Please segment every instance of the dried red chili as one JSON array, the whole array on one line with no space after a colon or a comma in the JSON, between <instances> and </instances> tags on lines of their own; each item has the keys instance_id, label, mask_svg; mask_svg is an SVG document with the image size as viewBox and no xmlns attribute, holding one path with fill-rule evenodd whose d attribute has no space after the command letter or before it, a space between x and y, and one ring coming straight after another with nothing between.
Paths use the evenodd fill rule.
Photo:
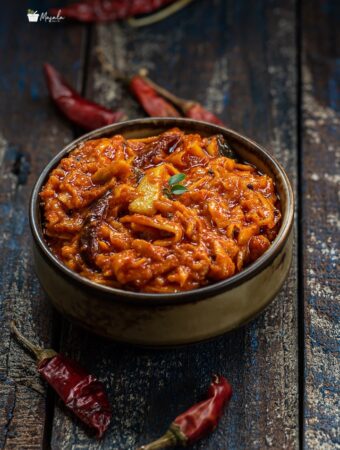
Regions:
<instances>
[{"instance_id":1,"label":"dried red chili","mask_svg":"<svg viewBox=\"0 0 340 450\"><path fill-rule=\"evenodd\" d=\"M103 70L105 71L128 86L143 108L151 117L180 117L180 114L174 106L168 102L156 92L154 88L139 75L136 75L130 78L112 67L112 66L107 60L102 49L98 48L96 50L97 57Z\"/></svg>"},{"instance_id":2,"label":"dried red chili","mask_svg":"<svg viewBox=\"0 0 340 450\"><path fill-rule=\"evenodd\" d=\"M61 15L67 18L83 22L100 22L122 20L132 17L151 13L175 1L176 0L93 0L83 1L66 6L62 8L53 8L48 10L51 15Z\"/></svg>"},{"instance_id":3,"label":"dried red chili","mask_svg":"<svg viewBox=\"0 0 340 450\"><path fill-rule=\"evenodd\" d=\"M182 111L185 116L197 120L204 121L215 124L223 126L223 122L216 116L212 113L205 109L202 105L197 102L189 100L185 100L178 97L174 95L164 88L160 86L146 76L141 73L141 76L147 84L155 90L159 94L171 102Z\"/></svg>"},{"instance_id":4,"label":"dried red chili","mask_svg":"<svg viewBox=\"0 0 340 450\"><path fill-rule=\"evenodd\" d=\"M197 120L204 121L218 125L224 126L222 125L224 125L222 121L216 116L212 113L205 109L201 104L194 102L184 101L183 106L182 108L186 117L191 118Z\"/></svg>"},{"instance_id":5,"label":"dried red chili","mask_svg":"<svg viewBox=\"0 0 340 450\"><path fill-rule=\"evenodd\" d=\"M91 101L85 99L78 94L50 64L44 63L44 71L46 80L50 95L58 107L69 120L89 131L114 123L123 118L124 114L119 111L115 112L105 107Z\"/></svg>"},{"instance_id":6,"label":"dried red chili","mask_svg":"<svg viewBox=\"0 0 340 450\"><path fill-rule=\"evenodd\" d=\"M216 116L212 113L205 109L202 105L197 102L182 99L174 95L164 88L155 83L146 76L145 70L141 70L140 74L134 76L130 79L115 69L108 63L102 50L98 48L96 52L99 61L103 69L112 75L115 79L119 79L129 85L130 89L148 114L153 117L180 117L178 110L172 104L179 108L183 112L186 117L211 123L223 126L223 122ZM164 99L170 100L170 103Z\"/></svg>"},{"instance_id":7,"label":"dried red chili","mask_svg":"<svg viewBox=\"0 0 340 450\"><path fill-rule=\"evenodd\" d=\"M63 355L59 354L52 349L45 349L33 344L24 337L18 330L13 321L10 328L21 344L30 350L35 356L38 362L38 372L58 394L67 407L84 423L95 431L98 438L101 437L108 427L111 419L111 409L103 384L92 375L87 374L84 370L71 360Z\"/></svg>"},{"instance_id":8,"label":"dried red chili","mask_svg":"<svg viewBox=\"0 0 340 450\"><path fill-rule=\"evenodd\" d=\"M229 401L232 395L232 387L224 377L215 375L212 382L209 387L207 399L191 407L187 411L180 415L173 421L168 430L162 437L149 444L143 446L138 450L155 450L177 445L185 446L190 445L204 437L211 432L215 430L222 415L224 408Z\"/></svg>"},{"instance_id":9,"label":"dried red chili","mask_svg":"<svg viewBox=\"0 0 340 450\"><path fill-rule=\"evenodd\" d=\"M130 89L149 116L154 117L180 117L179 112L172 105L159 95L157 93L141 76L135 75L130 81L129 85Z\"/></svg>"}]
</instances>

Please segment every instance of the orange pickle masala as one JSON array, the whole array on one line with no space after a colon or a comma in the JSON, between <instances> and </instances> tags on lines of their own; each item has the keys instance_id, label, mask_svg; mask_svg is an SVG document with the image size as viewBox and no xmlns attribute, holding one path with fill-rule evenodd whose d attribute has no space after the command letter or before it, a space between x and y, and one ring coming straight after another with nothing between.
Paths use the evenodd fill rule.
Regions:
<instances>
[{"instance_id":1,"label":"orange pickle masala","mask_svg":"<svg viewBox=\"0 0 340 450\"><path fill-rule=\"evenodd\" d=\"M281 217L279 201L272 178L259 172L255 167L237 159L222 135L203 137L198 134L187 134L176 128L156 136L140 139L127 139L120 135L87 141L62 159L56 168L52 170L40 194L44 221L44 235L52 253L70 269L97 283L127 290L154 293L167 293L191 290L229 278L257 259L267 250L278 233Z\"/></svg>"}]
</instances>

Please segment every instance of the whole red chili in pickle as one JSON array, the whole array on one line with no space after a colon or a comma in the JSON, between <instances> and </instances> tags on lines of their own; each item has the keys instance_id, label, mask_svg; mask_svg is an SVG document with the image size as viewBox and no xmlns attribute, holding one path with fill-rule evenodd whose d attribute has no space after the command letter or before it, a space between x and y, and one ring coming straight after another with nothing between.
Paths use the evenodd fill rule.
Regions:
<instances>
[{"instance_id":1,"label":"whole red chili in pickle","mask_svg":"<svg viewBox=\"0 0 340 450\"><path fill-rule=\"evenodd\" d=\"M119 111L115 112L105 107L81 97L66 81L54 67L46 63L44 65L44 72L50 95L63 114L70 120L76 124L89 131L114 123L123 118L124 114Z\"/></svg>"},{"instance_id":2,"label":"whole red chili in pickle","mask_svg":"<svg viewBox=\"0 0 340 450\"><path fill-rule=\"evenodd\" d=\"M110 423L111 417L111 408L103 384L92 375L88 374L77 364L65 356L57 353L52 349L45 349L33 344L24 337L17 328L14 322L11 322L11 329L18 341L35 355L38 363L38 371L40 374L57 393L67 407L85 424L91 428L96 432L96 435L99 439L107 429Z\"/></svg>"},{"instance_id":3,"label":"whole red chili in pickle","mask_svg":"<svg viewBox=\"0 0 340 450\"><path fill-rule=\"evenodd\" d=\"M61 8L52 8L48 10L51 15L61 15L67 18L83 22L100 22L122 20L135 16L151 13L169 4L174 3L175 0L93 0L88 0L75 3L69 5Z\"/></svg>"},{"instance_id":4,"label":"whole red chili in pickle","mask_svg":"<svg viewBox=\"0 0 340 450\"><path fill-rule=\"evenodd\" d=\"M229 401L232 395L232 388L228 381L222 376L214 375L212 382L209 387L207 399L191 407L187 411L180 415L173 421L168 430L162 437L151 443L141 447L137 450L155 450L177 445L185 446L190 445L204 437L215 430L222 415L225 407Z\"/></svg>"},{"instance_id":5,"label":"whole red chili in pickle","mask_svg":"<svg viewBox=\"0 0 340 450\"><path fill-rule=\"evenodd\" d=\"M168 100L181 110L186 117L219 125L224 126L223 122L215 115L209 111L204 108L200 103L190 100L182 99L174 95L170 92L164 88L160 86L146 76L145 70L141 70L140 75L149 86L153 88L156 92Z\"/></svg>"}]
</instances>

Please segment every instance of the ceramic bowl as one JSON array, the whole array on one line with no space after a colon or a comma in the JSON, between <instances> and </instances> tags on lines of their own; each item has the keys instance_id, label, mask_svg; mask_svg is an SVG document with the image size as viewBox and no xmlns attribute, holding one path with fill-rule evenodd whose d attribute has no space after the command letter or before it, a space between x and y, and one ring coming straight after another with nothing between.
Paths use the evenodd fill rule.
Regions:
<instances>
[{"instance_id":1,"label":"ceramic bowl","mask_svg":"<svg viewBox=\"0 0 340 450\"><path fill-rule=\"evenodd\" d=\"M133 120L107 126L89 133L77 139L62 150L47 164L38 179L33 190L30 203L30 222L34 244L34 259L37 274L42 286L55 306L61 313L97 334L119 341L147 346L167 346L194 342L210 338L240 326L254 317L268 305L278 293L287 276L291 264L293 241L292 229L294 208L292 188L285 172L278 162L268 152L255 142L229 129L194 120L173 118L152 118ZM187 132L194 132L207 136L219 133L223 135L241 159L253 164L262 172L274 177L282 206L282 223L279 233L269 249L257 260L244 270L228 279L191 291L167 294L137 293L100 285L82 277L65 266L50 252L43 235L39 194L50 172L64 156L73 150L81 143L90 139L121 134L128 138L140 138L158 134L173 127L178 127Z\"/></svg>"}]
</instances>

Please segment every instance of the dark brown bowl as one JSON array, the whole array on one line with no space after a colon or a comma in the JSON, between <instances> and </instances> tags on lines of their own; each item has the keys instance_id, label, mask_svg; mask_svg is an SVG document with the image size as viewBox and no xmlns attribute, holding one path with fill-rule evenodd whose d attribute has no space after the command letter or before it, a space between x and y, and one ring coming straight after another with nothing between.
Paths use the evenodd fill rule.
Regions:
<instances>
[{"instance_id":1,"label":"dark brown bowl","mask_svg":"<svg viewBox=\"0 0 340 450\"><path fill-rule=\"evenodd\" d=\"M44 289L57 309L67 316L96 333L120 341L145 345L173 345L198 341L212 337L237 327L249 320L265 308L278 292L286 278L291 264L293 240L292 229L294 210L293 192L287 176L280 164L265 150L253 141L229 129L195 120L172 118L152 118L133 120L107 126L89 133L74 141L57 154L43 170L34 187L30 203L30 222L34 243L34 257L37 274ZM207 136L215 134L222 134L230 144L240 158L256 166L260 171L269 175L275 180L282 207L282 223L279 233L269 249L257 260L244 270L228 279L195 290L177 293L163 294L138 293L109 287L97 284L70 270L51 253L44 239L42 228L39 194L50 172L64 156L73 150L82 142L92 139L121 134L128 138L139 138L158 134L173 127L178 127L187 132L194 132Z\"/></svg>"}]
</instances>

